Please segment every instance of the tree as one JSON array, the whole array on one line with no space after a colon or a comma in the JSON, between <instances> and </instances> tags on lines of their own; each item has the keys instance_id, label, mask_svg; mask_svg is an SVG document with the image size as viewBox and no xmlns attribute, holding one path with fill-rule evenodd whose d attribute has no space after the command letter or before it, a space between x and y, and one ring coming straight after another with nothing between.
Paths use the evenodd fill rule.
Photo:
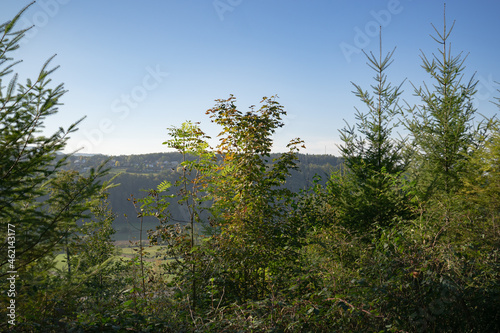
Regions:
<instances>
[{"instance_id":1,"label":"tree","mask_svg":"<svg viewBox=\"0 0 500 333\"><path fill-rule=\"evenodd\" d=\"M353 82L355 89L354 93L367 106L367 113L363 113L356 108L357 125L344 127L340 132L343 144L339 146L346 168L344 173L340 172L333 173L330 186L341 212L341 219L351 229L362 231L370 230L374 225L385 226L390 225L396 217L404 217L407 213L408 208L398 186L403 173L407 167L407 156L405 156L405 140L398 141L392 137L393 130L397 125L395 117L400 111L399 101L402 83L394 88L387 80L386 71L391 64L394 50L382 58L382 40L380 36L380 53L378 59L373 53L365 54L368 60L368 66L375 71L375 84L371 86L373 90L372 95Z\"/></svg>"},{"instance_id":2,"label":"tree","mask_svg":"<svg viewBox=\"0 0 500 333\"><path fill-rule=\"evenodd\" d=\"M64 200L62 198L74 196L73 192L81 187L83 183L87 183L87 179L74 170L70 171L63 170L55 174L51 182L47 185L50 189L50 197L55 198L54 202L49 208L51 212L59 212L66 209ZM67 276L68 280L71 281L71 258L73 243L73 238L78 231L78 227L74 216L68 216L68 220L62 220L57 226L63 236L59 245L58 248L64 249L66 255L67 269L68 267ZM81 205L86 205L82 201Z\"/></svg>"},{"instance_id":3,"label":"tree","mask_svg":"<svg viewBox=\"0 0 500 333\"><path fill-rule=\"evenodd\" d=\"M203 222L201 216L204 209L203 203L211 199L207 191L215 164L215 154L210 150L207 142L208 136L201 130L197 124L187 121L179 128L173 127L169 128L170 139L163 143L181 154L182 160L178 168L179 178L174 184L178 191L177 195L178 199L177 203L187 209L187 219L180 221L174 219L168 215L162 221L159 209L154 209L156 215L160 219L159 233L155 233L154 240L170 238L170 242L176 244L171 249L170 253L176 257L176 261L171 263L170 267L175 269L177 276L183 280L191 283L191 291L192 309L196 310L197 298L197 263L196 238L197 231L196 224ZM160 193L170 187L170 183L165 181L157 188ZM156 207L168 207L165 203L155 200ZM156 199L160 198L155 190L151 195ZM167 222L175 221L177 225L168 225ZM185 237L184 231L188 231L189 238ZM147 208L152 209L151 205Z\"/></svg>"},{"instance_id":4,"label":"tree","mask_svg":"<svg viewBox=\"0 0 500 333\"><path fill-rule=\"evenodd\" d=\"M171 184L165 181L141 200L141 216L155 216L160 222L157 230L152 233L150 238L154 243L167 242L166 254L172 259L165 266L174 277L176 288L182 290L182 286L190 284L191 310L195 309L196 303L203 304L203 299L198 299L198 295L224 295L228 299L245 299L263 297L270 285L283 283L285 275L297 258L300 239L297 221L291 218L293 194L283 186L291 170L296 168L298 146L303 142L299 139L292 140L288 146L289 152L281 154L270 163L272 142L271 137L276 128L282 127L281 116L286 113L274 97L264 98L260 110L243 113L237 110L234 96L226 100L217 100L217 105L207 112L215 123L222 127L219 137L219 144L214 151L208 146L207 137L197 124L186 122L179 128L169 128L170 139L164 143L177 150L182 155L182 162L178 168L179 180L173 185L177 190L178 204L187 206L187 219L180 221L173 219L168 210L167 196L161 193L170 188ZM208 237L201 242L196 243L196 223L202 223Z\"/></svg>"},{"instance_id":5,"label":"tree","mask_svg":"<svg viewBox=\"0 0 500 333\"><path fill-rule=\"evenodd\" d=\"M452 194L462 187L461 175L465 169L471 153L480 144L475 140L480 137L479 132L485 128L482 123L476 128L474 122L474 116L476 112L472 102L476 89L477 80L472 76L468 82L463 82L464 63L467 57L462 58L461 53L456 56L451 56L451 48L448 41L454 25L448 31L445 15L443 29L441 33L433 26L437 34L433 39L443 47L431 60L422 53L423 69L434 79L433 90L425 82L423 87L415 88L415 93L422 101L422 105L409 108L406 115L405 124L412 137L416 155L414 169L416 173L414 177L417 183L422 200L426 200L437 194Z\"/></svg>"},{"instance_id":6,"label":"tree","mask_svg":"<svg viewBox=\"0 0 500 333\"><path fill-rule=\"evenodd\" d=\"M16 61L8 55L19 48L19 42L24 36L26 30L14 31L14 27L23 13L30 6L26 6L10 21L0 25L0 220L2 241L0 263L0 275L5 275L8 270L22 271L28 268L30 264L54 251L66 234L67 230L64 226L67 221L75 221L83 217L86 210L85 201L98 191L99 185L96 180L106 172L103 167L91 171L86 179L74 185L69 194L63 191L49 197L50 184L67 159L59 153L65 146L69 135L74 132L79 121L65 129L61 128L55 133L49 136L41 134L45 118L58 112L59 101L65 93L63 84L53 86L49 77L57 68L49 68L52 56L43 66L35 81L28 79L25 84L18 83L18 74L12 74L13 68L20 61ZM7 259L7 250L8 246L15 246L15 262ZM9 245L6 240L8 231L15 237L15 242Z\"/></svg>"},{"instance_id":7,"label":"tree","mask_svg":"<svg viewBox=\"0 0 500 333\"><path fill-rule=\"evenodd\" d=\"M480 215L489 217L494 226L500 209L500 125L498 121L492 122L491 131L487 137L478 139L484 142L479 148L474 151L467 166L467 171L462 179L464 183L464 187L462 192L470 203L474 203L480 210Z\"/></svg>"},{"instance_id":8,"label":"tree","mask_svg":"<svg viewBox=\"0 0 500 333\"><path fill-rule=\"evenodd\" d=\"M78 230L78 234L74 234L72 262L77 271L87 288L86 292L89 302L93 297L98 305L103 299L105 294L109 294L112 289L116 290L123 286L118 283L122 266L119 261L113 262L116 252L116 248L112 237L116 231L112 225L116 217L109 206L107 189L116 185L110 185L113 178L109 181L105 182L99 192L87 202L90 212L91 218L84 221Z\"/></svg>"},{"instance_id":9,"label":"tree","mask_svg":"<svg viewBox=\"0 0 500 333\"><path fill-rule=\"evenodd\" d=\"M212 244L217 252L218 269L224 278L218 281L225 290L228 298L247 299L259 298L268 292L270 287L284 283L287 272L298 257L297 249L300 242L299 232L300 227L291 217L293 194L283 186L291 170L295 169L298 150L303 141L294 138L288 145L289 151L274 159L272 164L268 164L272 146L272 135L276 129L283 126L281 118L286 113L274 96L270 98L264 97L260 108L256 112L253 105L249 112L243 113L238 110L235 104L236 99L232 95L227 99L217 100L216 106L207 111L213 122L222 127L216 152L220 155L221 160L213 178L214 187L211 191L213 203L211 210L213 216L212 225L220 230L212 239Z\"/></svg>"}]
</instances>

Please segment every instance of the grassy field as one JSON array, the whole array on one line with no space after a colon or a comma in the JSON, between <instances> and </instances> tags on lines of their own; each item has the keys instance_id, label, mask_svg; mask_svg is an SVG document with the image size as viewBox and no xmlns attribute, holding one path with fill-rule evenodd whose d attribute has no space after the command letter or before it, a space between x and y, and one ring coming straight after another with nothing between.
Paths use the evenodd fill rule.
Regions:
<instances>
[{"instance_id":1,"label":"grassy field","mask_svg":"<svg viewBox=\"0 0 500 333\"><path fill-rule=\"evenodd\" d=\"M135 256L138 255L139 250L139 246L131 246L127 247L118 247L119 251L121 251L120 256L122 257L126 257L130 258ZM153 259L155 258L157 253L162 247L160 246L144 246L144 251L146 260L147 259Z\"/></svg>"},{"instance_id":2,"label":"grassy field","mask_svg":"<svg viewBox=\"0 0 500 333\"><path fill-rule=\"evenodd\" d=\"M55 258L56 265L55 266L56 268L60 270L68 268L67 267L66 258L66 254L58 254Z\"/></svg>"},{"instance_id":3,"label":"grassy field","mask_svg":"<svg viewBox=\"0 0 500 333\"><path fill-rule=\"evenodd\" d=\"M128 242L122 241L114 243L117 247L118 253L116 259L130 260L138 255L139 247L133 245ZM153 262L162 259L156 258L157 253L161 248L161 246L150 246L146 244L144 247L144 260L148 262ZM66 253L60 253L55 258L55 267L59 270L66 270L67 266Z\"/></svg>"}]
</instances>

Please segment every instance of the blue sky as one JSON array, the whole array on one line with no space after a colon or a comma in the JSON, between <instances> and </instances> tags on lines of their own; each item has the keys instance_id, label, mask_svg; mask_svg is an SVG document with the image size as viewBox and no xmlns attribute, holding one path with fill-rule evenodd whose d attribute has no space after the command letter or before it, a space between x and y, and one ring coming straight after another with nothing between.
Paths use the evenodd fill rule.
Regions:
<instances>
[{"instance_id":1,"label":"blue sky","mask_svg":"<svg viewBox=\"0 0 500 333\"><path fill-rule=\"evenodd\" d=\"M420 86L422 82L432 83L421 67L420 50L430 57L439 47L429 35L434 33L431 22L441 31L443 24L443 3L435 0L149 0L38 0L24 15L17 27L22 28L35 25L13 57L24 60L16 69L22 79L36 76L45 60L58 53L52 64L61 66L53 75L54 83L64 82L67 93L58 114L47 119L46 130L51 133L59 126L65 127L83 116L88 116L68 143L67 152L83 147L81 152L119 155L169 151L161 143L167 139L167 128L180 125L185 120L199 121L208 134L215 136L218 130L205 115L205 111L215 105L214 100L235 94L240 111L247 111L250 105L258 105L262 97L277 94L288 113L284 127L275 134L275 151L284 151L288 140L297 137L304 139L309 154L338 154L339 131L344 125L344 120L354 124L354 106L363 111L363 106L353 94L351 80L369 90L373 74L359 50L379 52L376 26L383 25L383 53L397 47L392 64L387 73L390 81L395 85L406 79L403 97L410 103L415 103L412 85ZM499 110L489 102L499 96L500 67L498 63L500 22L498 16L500 5L498 1L474 1L456 0L447 2L447 23L457 22L450 39L453 54L467 53L465 79L475 73L479 81L476 102L478 112L491 117ZM30 1L0 0L0 21L6 22Z\"/></svg>"}]
</instances>

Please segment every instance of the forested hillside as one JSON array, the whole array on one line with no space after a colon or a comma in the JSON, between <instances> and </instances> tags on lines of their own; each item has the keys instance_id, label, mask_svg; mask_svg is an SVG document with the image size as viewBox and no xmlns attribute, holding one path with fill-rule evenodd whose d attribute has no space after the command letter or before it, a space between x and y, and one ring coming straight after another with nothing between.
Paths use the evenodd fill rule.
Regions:
<instances>
[{"instance_id":1,"label":"forested hillside","mask_svg":"<svg viewBox=\"0 0 500 333\"><path fill-rule=\"evenodd\" d=\"M167 153L123 156L83 155L69 156L63 169L77 171L84 174L104 163L110 168L110 174L102 178L102 181L106 181L117 175L113 182L120 185L110 189L108 199L116 218L113 223L116 232L113 238L117 240L136 240L139 236L136 219L137 213L133 205L129 200L132 195L138 198L144 197L148 189L154 188L163 181L175 182L181 173L182 168L181 163L182 155L177 152ZM331 155L315 155L297 154L297 170L292 170L289 178L283 186L296 193L311 187L315 182L324 186L328 179L330 174L340 168L342 159ZM176 200L172 197L170 208L173 220L184 220L187 210L180 205L176 204ZM144 230L154 229L157 223L153 218L145 218ZM280 154L270 154L270 161Z\"/></svg>"},{"instance_id":2,"label":"forested hillside","mask_svg":"<svg viewBox=\"0 0 500 333\"><path fill-rule=\"evenodd\" d=\"M32 79L20 84L14 71L16 51L27 30L16 28L23 11L0 27L0 237L1 314L0 331L9 332L500 332L500 125L496 117L482 118L473 104L477 81L464 75L464 56L449 49L452 31L445 21L434 37L438 49L431 56L422 55L422 68L427 80L409 93L419 98L415 104L403 103L402 84L392 84L386 72L396 53L383 50L367 54L367 76L374 75L368 88L354 83L352 88L364 107L356 109L356 122L341 129L340 157L301 154L306 143L300 138L291 138L284 153L273 154L273 135L283 126L287 108L274 96L264 97L246 112L233 94L217 100L209 110L200 110L200 117L208 117L219 134L210 139L197 122L189 121L168 126L164 146L176 153L118 156L61 154L69 139L82 120L44 136L44 121L59 111L65 87L53 81L52 57ZM136 238L134 247L118 248L114 239ZM406 135L397 136L398 125Z\"/></svg>"}]
</instances>

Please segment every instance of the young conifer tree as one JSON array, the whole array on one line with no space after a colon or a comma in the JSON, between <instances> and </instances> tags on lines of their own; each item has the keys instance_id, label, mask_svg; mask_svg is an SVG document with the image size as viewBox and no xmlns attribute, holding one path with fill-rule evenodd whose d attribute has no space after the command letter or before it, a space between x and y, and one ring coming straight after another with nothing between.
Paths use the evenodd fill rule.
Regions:
<instances>
[{"instance_id":1,"label":"young conifer tree","mask_svg":"<svg viewBox=\"0 0 500 333\"><path fill-rule=\"evenodd\" d=\"M415 95L421 99L421 105L408 108L405 123L412 137L416 155L414 168L415 172L415 178L422 200L431 199L435 194L452 194L462 187L461 175L465 170L469 157L477 144L478 132L483 126L474 127L474 116L477 110L473 107L473 97L476 91L477 80L472 76L469 81L464 82L464 63L467 57L462 57L461 52L456 56L452 56L449 40L454 24L448 30L445 15L442 33L434 27L437 37L432 37L441 47L431 60L422 53L423 68L434 81L431 86L424 83L423 87L415 88Z\"/></svg>"},{"instance_id":2,"label":"young conifer tree","mask_svg":"<svg viewBox=\"0 0 500 333\"><path fill-rule=\"evenodd\" d=\"M351 228L359 230L369 230L373 225L385 226L390 225L394 218L405 214L406 209L401 196L394 184L394 180L400 176L407 166L404 147L406 142L395 140L392 135L393 129L398 125L394 118L400 112L399 99L402 83L398 86L392 86L387 80L386 70L391 64L394 50L383 57L382 52L382 37L380 37L380 53L378 59L373 53L365 54L368 60L368 66L375 71L375 84L371 85L372 93L362 89L362 87L354 83L355 94L367 107L366 114L356 108L357 125L344 127L340 132L342 143L339 148L347 170L343 178L334 173L331 184L340 202L343 222Z\"/></svg>"},{"instance_id":3,"label":"young conifer tree","mask_svg":"<svg viewBox=\"0 0 500 333\"><path fill-rule=\"evenodd\" d=\"M69 135L76 130L77 122L65 129L61 128L55 133L49 136L41 134L46 118L58 112L61 97L66 93L62 84L55 86L51 83L50 75L56 68L50 69L49 64L53 57L47 61L34 81L28 79L25 84L18 83L18 74L12 74L14 66L19 62L10 57L11 53L19 48L19 42L24 36L26 30L14 31L15 25L28 6L16 15L12 20L0 25L0 236L2 240L0 244L0 276L6 275L8 271L21 271L27 269L35 261L49 255L58 248L66 236L71 224L83 217L87 208L84 202L100 189L97 180L106 170L100 169L86 177L74 187L69 195L64 190L50 195L51 182L65 163L65 158L58 154L65 146ZM15 255L8 256L8 249L15 250Z\"/></svg>"}]
</instances>

